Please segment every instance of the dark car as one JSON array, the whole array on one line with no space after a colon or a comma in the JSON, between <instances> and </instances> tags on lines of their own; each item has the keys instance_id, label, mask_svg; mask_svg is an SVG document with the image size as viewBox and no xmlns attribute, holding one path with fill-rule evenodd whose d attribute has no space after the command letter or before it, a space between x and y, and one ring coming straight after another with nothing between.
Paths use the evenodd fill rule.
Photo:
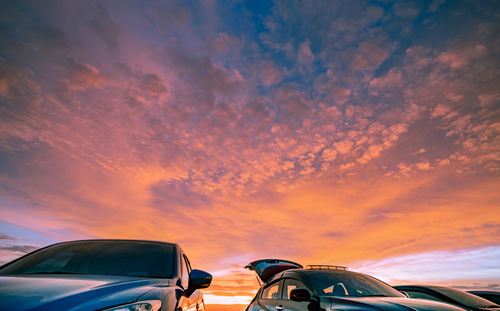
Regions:
<instances>
[{"instance_id":1,"label":"dark car","mask_svg":"<svg viewBox=\"0 0 500 311\"><path fill-rule=\"evenodd\" d=\"M124 240L85 240L54 244L31 253L0 267L0 310L69 310L73 311L94 310L119 311L136 310L161 311L188 310L204 310L203 296L199 289L208 287L212 279L211 274L198 270L191 270L190 262L178 244L148 241Z\"/></svg>"},{"instance_id":2,"label":"dark car","mask_svg":"<svg viewBox=\"0 0 500 311\"><path fill-rule=\"evenodd\" d=\"M483 291L467 291L470 293L479 296L492 302L496 304L500 304L500 292L496 291L487 291L481 290Z\"/></svg>"},{"instance_id":3,"label":"dark car","mask_svg":"<svg viewBox=\"0 0 500 311\"><path fill-rule=\"evenodd\" d=\"M259 290L245 311L306 311L342 310L347 311L362 310L366 311L373 310L405 311L412 310L416 311L427 310L464 310L448 304L418 299L412 299L383 282L367 275L349 271L344 267L319 265L303 268L300 264L285 260L273 259L265 259L252 262L245 267L256 272L262 282Z\"/></svg>"},{"instance_id":4,"label":"dark car","mask_svg":"<svg viewBox=\"0 0 500 311\"><path fill-rule=\"evenodd\" d=\"M500 310L500 306L490 301L464 291L453 289L448 287L436 286L412 285L393 286L394 288L404 292L413 298L425 299L453 304L467 310L472 310L476 311L483 310Z\"/></svg>"}]
</instances>

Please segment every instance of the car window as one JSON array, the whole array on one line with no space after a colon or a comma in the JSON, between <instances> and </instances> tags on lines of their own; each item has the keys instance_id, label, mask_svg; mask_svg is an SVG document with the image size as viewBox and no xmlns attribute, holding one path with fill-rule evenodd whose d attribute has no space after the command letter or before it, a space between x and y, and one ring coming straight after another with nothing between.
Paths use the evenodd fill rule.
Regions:
<instances>
[{"instance_id":1,"label":"car window","mask_svg":"<svg viewBox=\"0 0 500 311\"><path fill-rule=\"evenodd\" d=\"M279 286L281 282L276 282L272 284L263 289L261 299L279 299Z\"/></svg>"},{"instance_id":2,"label":"car window","mask_svg":"<svg viewBox=\"0 0 500 311\"><path fill-rule=\"evenodd\" d=\"M96 241L84 241L70 242L53 245L29 255L19 260L5 266L0 271L0 275L29 274L73 274L96 275L106 275L169 278L173 275L175 247L169 244L141 241L120 241L98 240Z\"/></svg>"},{"instance_id":3,"label":"car window","mask_svg":"<svg viewBox=\"0 0 500 311\"><path fill-rule=\"evenodd\" d=\"M182 255L181 260L181 283L184 289L187 289L189 284L189 275L188 264L186 263L186 259L184 255Z\"/></svg>"},{"instance_id":4,"label":"car window","mask_svg":"<svg viewBox=\"0 0 500 311\"><path fill-rule=\"evenodd\" d=\"M284 281L284 283L281 297L286 300L290 300L290 292L294 289L308 289L303 283L295 279L287 278Z\"/></svg>"},{"instance_id":5,"label":"car window","mask_svg":"<svg viewBox=\"0 0 500 311\"><path fill-rule=\"evenodd\" d=\"M412 291L405 290L404 292L406 292L410 298L428 299L429 300L442 301L442 300L434 296L422 292Z\"/></svg>"},{"instance_id":6,"label":"car window","mask_svg":"<svg viewBox=\"0 0 500 311\"><path fill-rule=\"evenodd\" d=\"M190 263L186 255L184 253L184 260L186 261L186 265L189 273L190 274L192 270Z\"/></svg>"}]
</instances>

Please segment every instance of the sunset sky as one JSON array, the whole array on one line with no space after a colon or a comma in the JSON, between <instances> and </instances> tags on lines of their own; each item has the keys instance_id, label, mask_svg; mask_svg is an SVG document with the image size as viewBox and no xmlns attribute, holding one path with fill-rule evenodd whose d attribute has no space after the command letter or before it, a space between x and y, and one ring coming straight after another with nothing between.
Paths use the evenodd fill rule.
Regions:
<instances>
[{"instance_id":1,"label":"sunset sky","mask_svg":"<svg viewBox=\"0 0 500 311\"><path fill-rule=\"evenodd\" d=\"M58 241L91 238L128 238L179 242L195 267L214 274L213 286L205 292L207 304L246 304L259 286L253 274L241 267L258 258L285 258L305 264L339 264L380 278L392 284L416 282L500 289L500 67L500 1L252 1L0 1L0 262L7 262L27 252Z\"/></svg>"}]
</instances>

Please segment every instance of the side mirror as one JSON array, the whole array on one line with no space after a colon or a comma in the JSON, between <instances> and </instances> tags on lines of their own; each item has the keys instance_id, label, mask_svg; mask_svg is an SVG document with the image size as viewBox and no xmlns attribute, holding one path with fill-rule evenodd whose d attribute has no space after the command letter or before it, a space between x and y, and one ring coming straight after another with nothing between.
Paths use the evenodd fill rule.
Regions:
<instances>
[{"instance_id":1,"label":"side mirror","mask_svg":"<svg viewBox=\"0 0 500 311\"><path fill-rule=\"evenodd\" d=\"M309 291L306 289L302 289L298 288L300 289L293 289L290 293L290 299L293 301L299 302L306 301L311 301L311 299Z\"/></svg>"},{"instance_id":2,"label":"side mirror","mask_svg":"<svg viewBox=\"0 0 500 311\"><path fill-rule=\"evenodd\" d=\"M204 271L195 269L193 270L192 270L189 276L189 291L193 291L197 289L206 288L210 286L212 279L212 275Z\"/></svg>"}]
</instances>

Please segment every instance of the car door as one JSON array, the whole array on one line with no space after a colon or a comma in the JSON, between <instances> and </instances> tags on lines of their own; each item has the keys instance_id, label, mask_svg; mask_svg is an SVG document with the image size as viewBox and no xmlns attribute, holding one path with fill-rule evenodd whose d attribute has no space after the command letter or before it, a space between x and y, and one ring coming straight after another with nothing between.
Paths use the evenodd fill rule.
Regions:
<instances>
[{"instance_id":1,"label":"car door","mask_svg":"<svg viewBox=\"0 0 500 311\"><path fill-rule=\"evenodd\" d=\"M283 279L283 284L281 294L281 303L284 311L308 311L307 305L308 307L309 302L298 302L290 300L290 292L294 289L307 289L310 293L312 297L312 291L301 281L294 278L287 277Z\"/></svg>"},{"instance_id":2,"label":"car door","mask_svg":"<svg viewBox=\"0 0 500 311\"><path fill-rule=\"evenodd\" d=\"M258 300L258 303L261 308L266 311L283 311L283 308L281 298L281 287L282 283L281 278L277 280L272 282L266 285L262 288L260 296Z\"/></svg>"},{"instance_id":3,"label":"car door","mask_svg":"<svg viewBox=\"0 0 500 311\"><path fill-rule=\"evenodd\" d=\"M191 272L191 267L189 261L184 253L181 253L180 259L181 267L181 283L184 289L185 295L185 301L187 309L186 311L197 311L200 309L200 305L203 309L202 300L202 295L200 291L196 290L191 293L190 294L187 290L189 286L189 275Z\"/></svg>"}]
</instances>

